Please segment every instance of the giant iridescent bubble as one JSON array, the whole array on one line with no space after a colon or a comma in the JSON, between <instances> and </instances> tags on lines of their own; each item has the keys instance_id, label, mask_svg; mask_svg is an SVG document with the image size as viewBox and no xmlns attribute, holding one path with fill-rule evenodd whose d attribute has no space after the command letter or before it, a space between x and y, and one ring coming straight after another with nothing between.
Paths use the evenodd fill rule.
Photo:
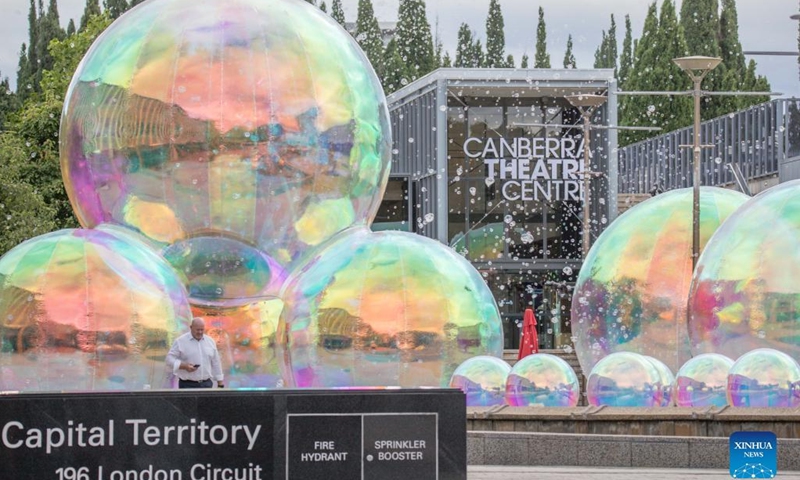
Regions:
<instances>
[{"instance_id":1,"label":"giant iridescent bubble","mask_svg":"<svg viewBox=\"0 0 800 480\"><path fill-rule=\"evenodd\" d=\"M195 265L217 254L225 256L227 247L213 241L225 237L252 251L241 256L255 260L261 251L286 267L305 251L350 226L372 222L388 178L391 142L385 98L376 74L353 38L325 13L306 2L287 0L228 0L224 1L150 0L125 13L98 38L77 69L66 95L60 133L62 169L69 198L82 225L91 227L106 222L127 226L166 246L181 242L178 266ZM264 289L271 280L260 272L252 278L254 290ZM205 239L186 247L195 238Z\"/></svg>"},{"instance_id":2,"label":"giant iridescent bubble","mask_svg":"<svg viewBox=\"0 0 800 480\"><path fill-rule=\"evenodd\" d=\"M638 205L621 216L608 227L593 245L581 269L574 293L571 312L576 351L583 371L590 371L597 361L610 353L624 351L646 354L661 360L674 372L691 356L686 328L687 303L692 275L692 189L680 189L661 194ZM700 244L701 250L717 227L748 198L744 194L720 188L703 187L700 196Z\"/></svg>"},{"instance_id":3,"label":"giant iridescent bubble","mask_svg":"<svg viewBox=\"0 0 800 480\"><path fill-rule=\"evenodd\" d=\"M727 388L728 374L735 361L721 354L702 354L687 361L676 374L676 404L680 407L708 407L712 406L721 407L727 405Z\"/></svg>"},{"instance_id":4,"label":"giant iridescent bubble","mask_svg":"<svg viewBox=\"0 0 800 480\"><path fill-rule=\"evenodd\" d=\"M645 356L656 368L659 372L661 388L661 392L658 405L664 407L673 405L675 395L674 391L675 383L675 378L671 370L662 362L656 358L648 356Z\"/></svg>"},{"instance_id":5,"label":"giant iridescent bubble","mask_svg":"<svg viewBox=\"0 0 800 480\"><path fill-rule=\"evenodd\" d=\"M129 390L165 387L168 381L164 360L173 339L187 327L191 319L191 312L183 286L169 265L140 242L96 230L80 229L58 231L32 239L14 248L0 259L0 333L3 339L0 354L0 390L46 391L59 390Z\"/></svg>"},{"instance_id":6,"label":"giant iridescent bubble","mask_svg":"<svg viewBox=\"0 0 800 480\"><path fill-rule=\"evenodd\" d=\"M694 353L719 353L735 358L755 348L773 348L786 353L800 362L800 257L800 238L797 233L800 228L800 181L792 181L771 188L751 199L726 221L709 242L700 259L695 273L690 300L691 316L689 323L689 333Z\"/></svg>"},{"instance_id":7,"label":"giant iridescent bubble","mask_svg":"<svg viewBox=\"0 0 800 480\"><path fill-rule=\"evenodd\" d=\"M205 319L206 333L215 340L219 351L226 385L231 388L277 388L283 385L276 347L276 334L280 313L284 304L278 299L273 298L253 302L239 307L223 308L200 306L192 306L193 316Z\"/></svg>"},{"instance_id":8,"label":"giant iridescent bubble","mask_svg":"<svg viewBox=\"0 0 800 480\"><path fill-rule=\"evenodd\" d=\"M763 348L754 350L743 355L734 363L728 374L727 397L729 404L735 407L784 407L795 408L800 406L800 367L794 359L785 353L772 349Z\"/></svg>"},{"instance_id":9,"label":"giant iridescent bubble","mask_svg":"<svg viewBox=\"0 0 800 480\"><path fill-rule=\"evenodd\" d=\"M577 405L580 395L580 385L577 377L571 366L564 360L554 355L540 353L526 356L515 364L508 376L506 387L506 400L509 405L516 406L572 407Z\"/></svg>"},{"instance_id":10,"label":"giant iridescent bubble","mask_svg":"<svg viewBox=\"0 0 800 480\"><path fill-rule=\"evenodd\" d=\"M449 386L453 388L459 388L466 394L466 406L489 406L502 405L506 403L505 396L506 383L511 367L502 359L490 356L477 356L467 360L457 367L450 380Z\"/></svg>"},{"instance_id":11,"label":"giant iridescent bubble","mask_svg":"<svg viewBox=\"0 0 800 480\"><path fill-rule=\"evenodd\" d=\"M466 359L479 355L501 356L503 343L502 325L498 309L490 290L474 267L451 249L435 241L418 235L392 231L373 233L364 228L356 228L340 234L309 258L287 280L282 297L286 304L281 317L279 345L285 349L285 379L290 386L310 387L381 386L447 386L453 372Z\"/></svg>"},{"instance_id":12,"label":"giant iridescent bubble","mask_svg":"<svg viewBox=\"0 0 800 480\"><path fill-rule=\"evenodd\" d=\"M587 396L589 404L595 406L602 405L624 407L656 407L660 406L663 395L660 373L654 364L645 356L630 352L618 352L607 356L598 362L590 373L587 379Z\"/></svg>"}]
</instances>

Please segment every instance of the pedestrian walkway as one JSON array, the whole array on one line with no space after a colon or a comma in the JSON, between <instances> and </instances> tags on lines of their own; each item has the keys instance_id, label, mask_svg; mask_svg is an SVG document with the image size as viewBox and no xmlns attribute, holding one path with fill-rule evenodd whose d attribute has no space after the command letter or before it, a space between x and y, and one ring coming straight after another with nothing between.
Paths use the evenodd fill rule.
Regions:
<instances>
[{"instance_id":1,"label":"pedestrian walkway","mask_svg":"<svg viewBox=\"0 0 800 480\"><path fill-rule=\"evenodd\" d=\"M632 468L578 467L565 466L561 467L531 467L509 466L468 466L468 480L573 480L577 479L584 480L619 479L630 480L730 480L731 476L727 470L697 469L654 469ZM796 479L800 480L800 472L779 472L776 478L782 480Z\"/></svg>"}]
</instances>

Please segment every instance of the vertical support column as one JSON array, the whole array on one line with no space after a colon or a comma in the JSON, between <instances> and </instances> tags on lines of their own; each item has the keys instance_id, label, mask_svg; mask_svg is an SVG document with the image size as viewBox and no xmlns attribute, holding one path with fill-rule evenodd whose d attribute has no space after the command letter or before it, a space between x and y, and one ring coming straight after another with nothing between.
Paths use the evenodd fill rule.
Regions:
<instances>
[{"instance_id":1,"label":"vertical support column","mask_svg":"<svg viewBox=\"0 0 800 480\"><path fill-rule=\"evenodd\" d=\"M436 237L441 243L448 245L448 220L449 200L447 154L448 131L447 126L447 80L440 77L436 82L435 110L436 140L435 164L436 172L436 198L431 200L436 202L435 207L435 223L437 228Z\"/></svg>"}]
</instances>

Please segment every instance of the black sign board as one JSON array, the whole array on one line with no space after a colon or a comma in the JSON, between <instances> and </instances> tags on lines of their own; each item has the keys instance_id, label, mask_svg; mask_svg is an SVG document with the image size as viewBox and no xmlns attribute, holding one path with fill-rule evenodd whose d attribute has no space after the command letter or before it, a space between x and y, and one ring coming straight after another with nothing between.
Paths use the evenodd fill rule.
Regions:
<instances>
[{"instance_id":1,"label":"black sign board","mask_svg":"<svg viewBox=\"0 0 800 480\"><path fill-rule=\"evenodd\" d=\"M432 390L233 391L207 390L80 394L25 394L0 396L0 463L3 467L2 479L71 480L247 480L332 478L337 480L360 479L466 479L466 431L464 395L458 390L438 389Z\"/></svg>"}]
</instances>

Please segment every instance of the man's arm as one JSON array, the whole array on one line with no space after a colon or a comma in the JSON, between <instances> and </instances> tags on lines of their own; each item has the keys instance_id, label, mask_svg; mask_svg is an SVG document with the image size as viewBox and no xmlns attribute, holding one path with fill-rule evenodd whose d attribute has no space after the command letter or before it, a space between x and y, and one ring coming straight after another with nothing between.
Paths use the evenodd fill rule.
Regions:
<instances>
[{"instance_id":1,"label":"man's arm","mask_svg":"<svg viewBox=\"0 0 800 480\"><path fill-rule=\"evenodd\" d=\"M213 355L211 359L211 368L212 374L217 382L219 388L224 386L223 379L224 381L224 377L221 365L220 357L215 341Z\"/></svg>"},{"instance_id":2,"label":"man's arm","mask_svg":"<svg viewBox=\"0 0 800 480\"><path fill-rule=\"evenodd\" d=\"M178 345L178 341L175 340L166 357L166 363L167 367L171 370L173 374L176 374L181 367L182 363L180 359L181 354L180 349Z\"/></svg>"}]
</instances>

